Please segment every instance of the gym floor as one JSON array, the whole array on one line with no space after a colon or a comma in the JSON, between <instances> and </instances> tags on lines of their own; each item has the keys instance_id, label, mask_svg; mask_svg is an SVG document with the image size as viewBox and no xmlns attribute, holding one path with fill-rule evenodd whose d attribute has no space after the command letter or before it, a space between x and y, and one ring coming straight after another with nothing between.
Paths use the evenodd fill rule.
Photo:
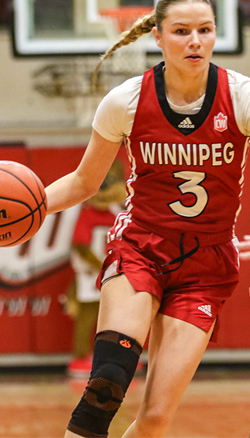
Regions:
<instances>
[{"instance_id":1,"label":"gym floor","mask_svg":"<svg viewBox=\"0 0 250 438\"><path fill-rule=\"evenodd\" d=\"M65 370L26 370L8 372L0 370L0 438L63 438L66 426L72 410L79 400L87 380L67 378ZM250 364L238 367L212 366L200 367L184 396L166 438L248 438L250 431ZM145 373L143 372L134 378L121 408L111 425L109 438L120 438L128 426L133 420L137 411L143 394L145 382Z\"/></svg>"}]
</instances>

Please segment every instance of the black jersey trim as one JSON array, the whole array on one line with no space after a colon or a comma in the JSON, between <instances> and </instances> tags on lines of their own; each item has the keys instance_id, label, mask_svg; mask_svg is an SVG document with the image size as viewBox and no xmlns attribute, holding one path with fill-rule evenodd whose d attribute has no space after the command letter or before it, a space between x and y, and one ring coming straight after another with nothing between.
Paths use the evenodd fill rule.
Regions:
<instances>
[{"instance_id":1,"label":"black jersey trim","mask_svg":"<svg viewBox=\"0 0 250 438\"><path fill-rule=\"evenodd\" d=\"M205 98L202 107L198 113L194 115L182 114L177 113L172 110L167 100L165 92L164 73L163 74L164 61L154 67L154 72L155 84L158 101L164 115L170 124L181 133L186 136L194 132L201 127L202 124L204 123L210 112L215 98L218 82L218 67L210 62L208 79ZM184 128L178 127L188 116L195 127Z\"/></svg>"}]
</instances>

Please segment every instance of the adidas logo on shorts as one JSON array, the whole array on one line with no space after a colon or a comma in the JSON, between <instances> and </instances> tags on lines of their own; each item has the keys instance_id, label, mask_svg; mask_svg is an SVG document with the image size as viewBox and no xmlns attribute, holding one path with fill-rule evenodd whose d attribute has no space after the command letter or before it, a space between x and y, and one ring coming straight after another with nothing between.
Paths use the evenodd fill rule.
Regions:
<instances>
[{"instance_id":1,"label":"adidas logo on shorts","mask_svg":"<svg viewBox=\"0 0 250 438\"><path fill-rule=\"evenodd\" d=\"M212 317L211 306L212 305L202 305L204 306L200 306L197 308L208 315L208 316Z\"/></svg>"},{"instance_id":2,"label":"adidas logo on shorts","mask_svg":"<svg viewBox=\"0 0 250 438\"><path fill-rule=\"evenodd\" d=\"M195 125L194 125L189 117L187 117L177 126L180 128L186 128L191 129L195 128Z\"/></svg>"}]
</instances>

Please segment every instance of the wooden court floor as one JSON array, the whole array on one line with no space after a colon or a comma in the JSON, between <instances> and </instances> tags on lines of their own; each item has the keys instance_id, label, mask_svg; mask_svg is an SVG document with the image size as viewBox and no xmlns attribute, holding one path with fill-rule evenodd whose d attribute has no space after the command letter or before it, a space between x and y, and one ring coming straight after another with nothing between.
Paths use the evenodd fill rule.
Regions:
<instances>
[{"instance_id":1,"label":"wooden court floor","mask_svg":"<svg viewBox=\"0 0 250 438\"><path fill-rule=\"evenodd\" d=\"M8 374L0 372L0 438L63 438L65 429L72 410L79 400L86 381L69 379L64 373L28 373ZM208 369L199 369L184 396L168 434L166 438L249 438L250 430L250 365L248 369L234 370L226 368ZM143 374L134 378L125 400L111 427L109 438L120 438L135 416L144 391L145 377Z\"/></svg>"}]
</instances>

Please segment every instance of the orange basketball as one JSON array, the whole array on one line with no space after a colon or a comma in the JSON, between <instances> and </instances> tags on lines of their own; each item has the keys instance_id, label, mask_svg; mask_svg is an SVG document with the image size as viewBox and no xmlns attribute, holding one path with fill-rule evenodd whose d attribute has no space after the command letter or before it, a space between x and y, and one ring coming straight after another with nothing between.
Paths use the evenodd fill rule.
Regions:
<instances>
[{"instance_id":1,"label":"orange basketball","mask_svg":"<svg viewBox=\"0 0 250 438\"><path fill-rule=\"evenodd\" d=\"M0 247L7 247L17 245L25 242L35 235L41 226L46 216L46 196L43 184L34 172L26 166L16 162L10 161L0 161Z\"/></svg>"}]
</instances>

